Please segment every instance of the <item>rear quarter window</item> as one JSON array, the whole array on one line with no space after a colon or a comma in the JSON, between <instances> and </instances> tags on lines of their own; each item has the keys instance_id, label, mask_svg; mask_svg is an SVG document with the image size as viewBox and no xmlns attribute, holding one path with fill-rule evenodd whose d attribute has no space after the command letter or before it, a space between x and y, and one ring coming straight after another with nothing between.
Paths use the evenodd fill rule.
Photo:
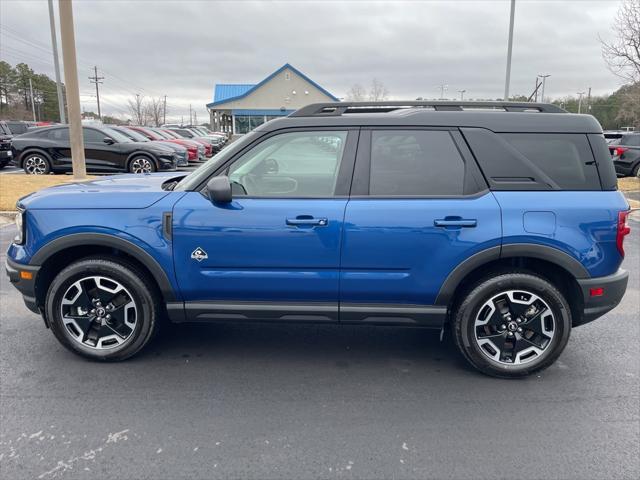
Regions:
<instances>
[{"instance_id":1,"label":"rear quarter window","mask_svg":"<svg viewBox=\"0 0 640 480\"><path fill-rule=\"evenodd\" d=\"M586 134L552 134L518 133L501 135L506 141L551 179L561 190L600 190L601 186L597 168Z\"/></svg>"}]
</instances>

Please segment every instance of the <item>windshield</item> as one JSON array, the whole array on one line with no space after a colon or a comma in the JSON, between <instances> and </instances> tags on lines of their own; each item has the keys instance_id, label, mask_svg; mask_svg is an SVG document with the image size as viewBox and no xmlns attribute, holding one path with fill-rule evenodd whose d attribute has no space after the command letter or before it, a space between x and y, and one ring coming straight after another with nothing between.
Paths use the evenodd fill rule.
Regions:
<instances>
[{"instance_id":1,"label":"windshield","mask_svg":"<svg viewBox=\"0 0 640 480\"><path fill-rule=\"evenodd\" d=\"M169 139L172 137L170 137L165 133L162 130L153 128L155 129L151 129L151 130L163 139Z\"/></svg>"},{"instance_id":2,"label":"windshield","mask_svg":"<svg viewBox=\"0 0 640 480\"><path fill-rule=\"evenodd\" d=\"M177 139L181 139L183 138L170 130L163 129L162 131L170 138Z\"/></svg>"},{"instance_id":3,"label":"windshield","mask_svg":"<svg viewBox=\"0 0 640 480\"><path fill-rule=\"evenodd\" d=\"M108 135L115 140L120 143L131 143L133 142L130 138L118 131L112 128L108 127L104 127L102 130Z\"/></svg>"},{"instance_id":4,"label":"windshield","mask_svg":"<svg viewBox=\"0 0 640 480\"><path fill-rule=\"evenodd\" d=\"M134 141L137 142L147 142L151 141L148 138L141 134L133 130L125 129L118 128L117 131L130 138Z\"/></svg>"},{"instance_id":5,"label":"windshield","mask_svg":"<svg viewBox=\"0 0 640 480\"><path fill-rule=\"evenodd\" d=\"M1 123L0 124L0 133L3 134L7 135L11 135L11 132L8 127L7 128L3 122Z\"/></svg>"},{"instance_id":6,"label":"windshield","mask_svg":"<svg viewBox=\"0 0 640 480\"><path fill-rule=\"evenodd\" d=\"M237 140L222 150L210 160L198 168L179 182L174 189L176 191L185 191L195 189L198 185L204 181L223 163L236 153L259 137L261 133L253 131L245 135L239 140Z\"/></svg>"}]
</instances>

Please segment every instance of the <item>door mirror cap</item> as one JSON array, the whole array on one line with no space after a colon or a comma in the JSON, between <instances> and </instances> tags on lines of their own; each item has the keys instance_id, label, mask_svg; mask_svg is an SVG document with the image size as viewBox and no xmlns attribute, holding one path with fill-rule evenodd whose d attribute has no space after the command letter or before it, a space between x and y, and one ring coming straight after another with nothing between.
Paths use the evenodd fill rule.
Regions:
<instances>
[{"instance_id":1,"label":"door mirror cap","mask_svg":"<svg viewBox=\"0 0 640 480\"><path fill-rule=\"evenodd\" d=\"M208 182L206 187L209 198L213 203L230 203L232 200L232 193L231 184L227 176L218 176L210 179Z\"/></svg>"},{"instance_id":2,"label":"door mirror cap","mask_svg":"<svg viewBox=\"0 0 640 480\"><path fill-rule=\"evenodd\" d=\"M108 137L105 137L103 140L104 143L110 145L114 144L115 142L112 138Z\"/></svg>"}]
</instances>

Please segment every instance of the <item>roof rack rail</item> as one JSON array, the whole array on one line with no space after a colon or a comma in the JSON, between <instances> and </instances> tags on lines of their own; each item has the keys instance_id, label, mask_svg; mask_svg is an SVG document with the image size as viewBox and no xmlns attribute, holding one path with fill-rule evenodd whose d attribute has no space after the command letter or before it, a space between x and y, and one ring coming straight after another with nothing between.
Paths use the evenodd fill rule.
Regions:
<instances>
[{"instance_id":1,"label":"roof rack rail","mask_svg":"<svg viewBox=\"0 0 640 480\"><path fill-rule=\"evenodd\" d=\"M466 109L496 109L511 112L527 112L536 111L542 113L568 113L563 109L553 104L522 102L482 101L386 101L382 102L342 102L310 104L297 110L288 116L295 117L334 116L340 116L346 113L384 113L402 109L414 108L418 107L422 108L429 107L437 111L462 111Z\"/></svg>"}]
</instances>

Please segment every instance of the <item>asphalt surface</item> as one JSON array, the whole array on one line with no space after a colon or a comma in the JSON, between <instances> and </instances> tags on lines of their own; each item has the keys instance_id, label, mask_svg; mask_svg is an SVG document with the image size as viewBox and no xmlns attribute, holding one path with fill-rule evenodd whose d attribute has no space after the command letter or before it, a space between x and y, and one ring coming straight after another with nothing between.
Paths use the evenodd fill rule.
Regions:
<instances>
[{"instance_id":1,"label":"asphalt surface","mask_svg":"<svg viewBox=\"0 0 640 480\"><path fill-rule=\"evenodd\" d=\"M372 479L376 478L527 479L552 478L591 479L639 478L640 474L640 222L633 220L624 267L631 271L630 284L622 305L601 319L574 330L568 346L558 362L539 375L516 381L492 379L470 370L447 339L441 344L438 332L378 327L213 325L188 325L172 328L134 359L117 365L87 362L64 349L44 327L40 318L27 310L3 273L0 277L0 477L4 479L86 478L90 479L337 478ZM15 227L0 227L0 248L4 254Z\"/></svg>"}]
</instances>

